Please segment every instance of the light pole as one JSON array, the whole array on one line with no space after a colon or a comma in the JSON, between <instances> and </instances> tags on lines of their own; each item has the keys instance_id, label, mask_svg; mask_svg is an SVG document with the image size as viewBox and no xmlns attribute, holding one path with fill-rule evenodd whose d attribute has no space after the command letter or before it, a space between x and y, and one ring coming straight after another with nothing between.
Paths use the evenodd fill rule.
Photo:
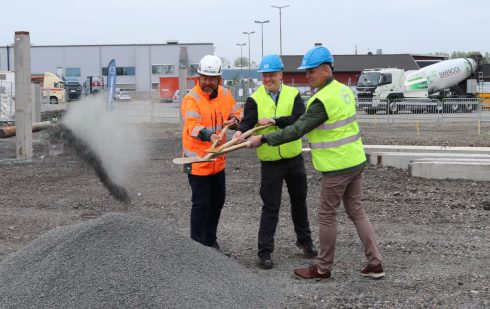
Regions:
<instances>
[{"instance_id":1,"label":"light pole","mask_svg":"<svg viewBox=\"0 0 490 309\"><path fill-rule=\"evenodd\" d=\"M242 49L243 51L243 46L247 44L245 43L238 43L235 45L240 46L241 53L240 60L240 82L241 82L243 78L242 77L243 61L243 54Z\"/></svg>"},{"instance_id":2,"label":"light pole","mask_svg":"<svg viewBox=\"0 0 490 309\"><path fill-rule=\"evenodd\" d=\"M284 8L289 7L289 5L279 6L277 6L271 5L271 7L279 9L279 15L280 23L279 21L280 27L280 54L282 57L282 23L281 10Z\"/></svg>"},{"instance_id":3,"label":"light pole","mask_svg":"<svg viewBox=\"0 0 490 309\"><path fill-rule=\"evenodd\" d=\"M250 35L255 33L255 31L251 31L253 32L243 32L243 34L247 34L248 36L248 56L249 54L248 60L249 64L248 65L248 76L250 79L250 67L251 63L250 54Z\"/></svg>"},{"instance_id":4,"label":"light pole","mask_svg":"<svg viewBox=\"0 0 490 309\"><path fill-rule=\"evenodd\" d=\"M264 45L263 38L263 24L265 23L269 23L269 20L261 21L255 20L255 23L259 23L261 26L261 33L262 49L262 59L264 55L264 51L263 46Z\"/></svg>"}]
</instances>

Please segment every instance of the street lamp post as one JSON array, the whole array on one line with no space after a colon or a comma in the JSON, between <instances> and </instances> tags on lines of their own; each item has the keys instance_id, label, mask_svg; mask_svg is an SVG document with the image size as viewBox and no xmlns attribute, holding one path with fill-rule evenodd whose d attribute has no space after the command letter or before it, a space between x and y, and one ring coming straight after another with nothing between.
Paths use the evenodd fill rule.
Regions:
<instances>
[{"instance_id":1,"label":"street lamp post","mask_svg":"<svg viewBox=\"0 0 490 309\"><path fill-rule=\"evenodd\" d=\"M289 7L289 5L279 6L277 6L271 5L271 7L279 9L279 16L280 22L279 20L280 28L280 54L282 57L282 23L281 10L284 8Z\"/></svg>"},{"instance_id":2,"label":"street lamp post","mask_svg":"<svg viewBox=\"0 0 490 309\"><path fill-rule=\"evenodd\" d=\"M248 57L249 55L248 60L249 64L248 65L248 77L250 78L251 73L250 72L251 61L250 56L250 35L255 33L255 31L251 31L253 32L243 32L243 34L247 34L248 36Z\"/></svg>"},{"instance_id":3,"label":"street lamp post","mask_svg":"<svg viewBox=\"0 0 490 309\"><path fill-rule=\"evenodd\" d=\"M235 45L240 46L241 53L240 60L240 82L242 81L243 77L242 77L243 61L243 54L242 49L243 51L243 46L247 44L245 43L238 43Z\"/></svg>"},{"instance_id":4,"label":"street lamp post","mask_svg":"<svg viewBox=\"0 0 490 309\"><path fill-rule=\"evenodd\" d=\"M261 35L262 47L261 51L262 52L261 54L263 59L264 54L264 50L263 47L264 43L263 38L263 24L265 23L269 23L269 20L261 21L255 20L255 23L259 23L261 26Z\"/></svg>"}]
</instances>

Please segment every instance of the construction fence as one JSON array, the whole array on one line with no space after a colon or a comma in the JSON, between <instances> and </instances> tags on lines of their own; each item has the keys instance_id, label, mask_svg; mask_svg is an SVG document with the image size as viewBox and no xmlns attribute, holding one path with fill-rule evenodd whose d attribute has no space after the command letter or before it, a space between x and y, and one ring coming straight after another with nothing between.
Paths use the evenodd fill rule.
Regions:
<instances>
[{"instance_id":1,"label":"construction fence","mask_svg":"<svg viewBox=\"0 0 490 309\"><path fill-rule=\"evenodd\" d=\"M398 99L391 102L387 100L375 100L357 99L357 117L359 121L392 123L397 122L432 122L437 123L455 121L490 121L490 103L480 99L446 99L442 100L424 99ZM122 121L133 122L159 122L176 123L180 122L180 102L176 100L162 100L159 96L159 91L143 92L128 91L118 99L113 99L113 112L119 114ZM59 102L55 104L49 100L49 94L44 93L40 103L42 112L69 110L72 105L83 104L88 100L99 100L103 105L107 100L105 93L84 96L79 100L68 102ZM15 117L15 103L11 96L1 93L2 100L0 121L13 121ZM237 99L237 103L243 107L246 95L242 94L241 99ZM232 91L239 91L235 87Z\"/></svg>"}]
</instances>

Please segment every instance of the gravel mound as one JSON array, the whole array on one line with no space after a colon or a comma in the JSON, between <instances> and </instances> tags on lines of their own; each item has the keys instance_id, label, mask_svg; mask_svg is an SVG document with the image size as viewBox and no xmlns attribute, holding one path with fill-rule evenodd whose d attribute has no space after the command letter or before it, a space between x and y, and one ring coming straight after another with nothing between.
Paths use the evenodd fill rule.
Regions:
<instances>
[{"instance_id":1,"label":"gravel mound","mask_svg":"<svg viewBox=\"0 0 490 309\"><path fill-rule=\"evenodd\" d=\"M188 238L176 234L164 228L161 222L119 213L111 213L94 220L75 225L57 228L42 235L23 249L0 262L0 308L278 308L285 299L285 291L273 283L254 274L214 249L202 246Z\"/></svg>"}]
</instances>

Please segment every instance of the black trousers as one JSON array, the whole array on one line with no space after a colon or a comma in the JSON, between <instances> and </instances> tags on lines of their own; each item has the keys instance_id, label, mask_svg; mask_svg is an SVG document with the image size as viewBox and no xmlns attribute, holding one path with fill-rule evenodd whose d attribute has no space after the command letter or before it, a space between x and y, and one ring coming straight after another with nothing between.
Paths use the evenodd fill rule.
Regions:
<instances>
[{"instance_id":1,"label":"black trousers","mask_svg":"<svg viewBox=\"0 0 490 309\"><path fill-rule=\"evenodd\" d=\"M303 157L300 155L297 157L275 161L261 161L261 182L260 193L263 203L258 236L258 254L265 252L274 252L274 237L279 217L283 181L285 181L289 192L291 207L291 214L295 232L297 236L297 240L311 242L311 231L309 225L306 202L307 190L307 180Z\"/></svg>"},{"instance_id":2,"label":"black trousers","mask_svg":"<svg viewBox=\"0 0 490 309\"><path fill-rule=\"evenodd\" d=\"M190 235L192 239L207 246L213 246L217 239L216 234L220 216L225 200L226 191L225 190L225 172L224 170L216 174L207 176L188 175L188 179L192 192L192 206L190 220Z\"/></svg>"}]
</instances>

